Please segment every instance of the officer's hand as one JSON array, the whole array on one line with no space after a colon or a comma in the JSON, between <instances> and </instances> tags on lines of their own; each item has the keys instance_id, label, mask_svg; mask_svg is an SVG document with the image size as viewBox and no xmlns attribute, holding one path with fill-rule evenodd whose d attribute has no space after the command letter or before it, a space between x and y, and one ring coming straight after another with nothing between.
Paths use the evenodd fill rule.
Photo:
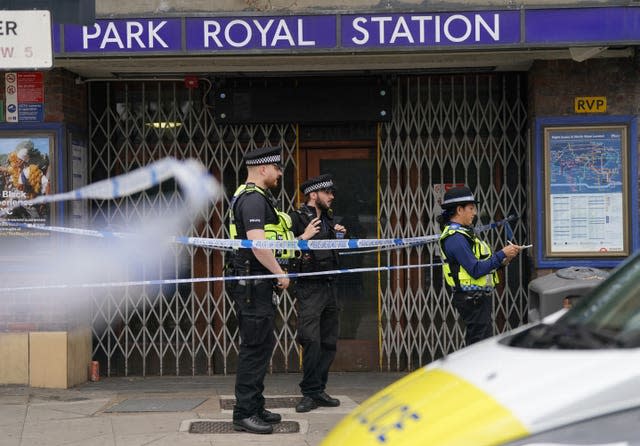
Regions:
<instances>
[{"instance_id":1,"label":"officer's hand","mask_svg":"<svg viewBox=\"0 0 640 446\"><path fill-rule=\"evenodd\" d=\"M276 285L279 289L283 290L288 288L289 287L290 281L288 277L281 277L283 278L279 278L277 283Z\"/></svg>"},{"instance_id":2,"label":"officer's hand","mask_svg":"<svg viewBox=\"0 0 640 446\"><path fill-rule=\"evenodd\" d=\"M300 238L305 240L309 240L310 239L317 234L320 230L321 222L319 217L317 217L310 221L310 222L305 229L304 233L302 234Z\"/></svg>"},{"instance_id":3,"label":"officer's hand","mask_svg":"<svg viewBox=\"0 0 640 446\"><path fill-rule=\"evenodd\" d=\"M502 249L502 252L505 254L507 262L509 262L518 255L521 249L522 248L518 245L513 244L509 244Z\"/></svg>"},{"instance_id":4,"label":"officer's hand","mask_svg":"<svg viewBox=\"0 0 640 446\"><path fill-rule=\"evenodd\" d=\"M347 231L345 227L339 224L335 224L334 227L334 231L337 233L342 233L343 235L346 234Z\"/></svg>"}]
</instances>

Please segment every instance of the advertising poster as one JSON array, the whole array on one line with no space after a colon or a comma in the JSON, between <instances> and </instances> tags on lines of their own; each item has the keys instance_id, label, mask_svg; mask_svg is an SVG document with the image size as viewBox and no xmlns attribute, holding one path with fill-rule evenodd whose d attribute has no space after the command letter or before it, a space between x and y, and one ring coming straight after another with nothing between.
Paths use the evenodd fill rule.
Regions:
<instances>
[{"instance_id":1,"label":"advertising poster","mask_svg":"<svg viewBox=\"0 0 640 446\"><path fill-rule=\"evenodd\" d=\"M580 127L546 128L545 133L546 184L547 194L547 255L628 255L627 194L627 162L626 157L627 149L626 126L607 126L603 127Z\"/></svg>"},{"instance_id":2,"label":"advertising poster","mask_svg":"<svg viewBox=\"0 0 640 446\"><path fill-rule=\"evenodd\" d=\"M47 204L33 205L21 205L25 201L33 199L41 195L50 195L53 189L51 182L52 164L52 155L54 151L54 137L47 135L16 135L0 136L0 209L4 211L11 209L10 214L1 219L6 221L44 225L51 223L51 206ZM0 237L16 235L25 236L47 236L46 232L23 229L4 224L0 226Z\"/></svg>"}]
</instances>

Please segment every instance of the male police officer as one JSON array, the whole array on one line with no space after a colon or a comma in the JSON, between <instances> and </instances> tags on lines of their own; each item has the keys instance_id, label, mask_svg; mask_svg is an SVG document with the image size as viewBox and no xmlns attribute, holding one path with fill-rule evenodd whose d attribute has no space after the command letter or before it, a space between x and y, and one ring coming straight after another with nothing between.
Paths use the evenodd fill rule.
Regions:
<instances>
[{"instance_id":1,"label":"male police officer","mask_svg":"<svg viewBox=\"0 0 640 446\"><path fill-rule=\"evenodd\" d=\"M298 306L298 340L303 348L303 378L300 384L303 397L296 407L296 412L307 412L320 406L336 407L340 404L339 400L331 397L325 392L329 369L335 357L339 330L339 312L334 277L329 275L300 277L296 282L295 289ZM301 190L305 196L305 204L291 214L293 232L301 239L335 239L338 233L342 239L346 231L344 227L333 222L331 206L333 201L335 188L331 175L325 174L308 180L301 185ZM337 253L332 250L317 250L315 251L303 251L299 259L291 265L298 264L297 271L304 273L331 270L338 267Z\"/></svg>"},{"instance_id":2,"label":"male police officer","mask_svg":"<svg viewBox=\"0 0 640 446\"><path fill-rule=\"evenodd\" d=\"M453 304L466 326L466 346L492 336L492 324L491 315L493 290L498 281L496 270L511 261L519 252L521 247L517 245L508 245L493 255L488 244L478 238L473 229L477 214L477 203L469 187L452 188L445 193L442 203L443 212L438 218L442 231L440 239L441 256L443 261L443 271L446 283L453 289Z\"/></svg>"},{"instance_id":3,"label":"male police officer","mask_svg":"<svg viewBox=\"0 0 640 446\"><path fill-rule=\"evenodd\" d=\"M274 329L275 309L274 289L280 292L289 286L289 279L284 277L277 280L241 280L235 285L232 293L235 301L241 339L238 360L235 389L236 403L233 412L233 425L235 430L264 434L273 432L272 424L280 422L281 416L265 409L263 393L265 376L275 343ZM282 173L280 147L264 147L247 153L244 158L248 173L247 180L235 191L231 204L230 238L257 240L293 240L293 235L290 231L290 220L287 214L277 210L277 204L269 189L277 186ZM293 256L293 251L250 248L238 250L233 257L233 275L285 274L279 261Z\"/></svg>"}]
</instances>

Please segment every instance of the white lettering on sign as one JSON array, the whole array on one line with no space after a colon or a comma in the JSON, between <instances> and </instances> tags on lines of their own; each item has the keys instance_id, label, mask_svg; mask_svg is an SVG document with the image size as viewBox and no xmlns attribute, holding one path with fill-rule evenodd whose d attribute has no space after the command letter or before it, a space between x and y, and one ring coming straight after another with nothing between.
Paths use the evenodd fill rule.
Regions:
<instances>
[{"instance_id":1,"label":"white lettering on sign","mask_svg":"<svg viewBox=\"0 0 640 446\"><path fill-rule=\"evenodd\" d=\"M82 35L83 49L89 49L92 42L99 42L99 49L105 49L114 45L119 49L148 49L160 47L164 48L168 48L168 43L158 34L168 22L162 21L156 24L150 20L148 21L126 21L124 29L119 29L115 22L108 22L104 30L100 23L95 23L92 27L83 26Z\"/></svg>"},{"instance_id":2,"label":"white lettering on sign","mask_svg":"<svg viewBox=\"0 0 640 446\"><path fill-rule=\"evenodd\" d=\"M369 17L355 17L351 24L355 34L350 40L357 45L366 45L374 42L381 45L386 44L412 44L416 43L424 44L430 41L434 43L448 42L453 43L474 43L489 39L495 41L500 41L500 16L496 12L490 21L479 14L453 14L445 19L439 15L381 16Z\"/></svg>"},{"instance_id":3,"label":"white lettering on sign","mask_svg":"<svg viewBox=\"0 0 640 446\"><path fill-rule=\"evenodd\" d=\"M203 25L203 48L226 48L230 47L239 48L254 46L266 48L315 46L316 40L306 39L304 33L304 20L300 18L296 19L295 26L291 26L285 19L271 19L260 21L256 19L249 20L235 19L225 23L220 20L204 20ZM259 37L259 42L252 43L255 36Z\"/></svg>"},{"instance_id":4,"label":"white lettering on sign","mask_svg":"<svg viewBox=\"0 0 640 446\"><path fill-rule=\"evenodd\" d=\"M38 10L27 11L0 10L0 70L52 68L53 61L50 12Z\"/></svg>"},{"instance_id":5,"label":"white lettering on sign","mask_svg":"<svg viewBox=\"0 0 640 446\"><path fill-rule=\"evenodd\" d=\"M252 30L250 26L246 22L242 20L232 20L225 28L225 38L228 43L232 46L238 48L245 46L249 42L251 41L252 35ZM238 25L242 28L244 28L245 38L241 41L234 41L231 36L231 33L235 25Z\"/></svg>"}]
</instances>

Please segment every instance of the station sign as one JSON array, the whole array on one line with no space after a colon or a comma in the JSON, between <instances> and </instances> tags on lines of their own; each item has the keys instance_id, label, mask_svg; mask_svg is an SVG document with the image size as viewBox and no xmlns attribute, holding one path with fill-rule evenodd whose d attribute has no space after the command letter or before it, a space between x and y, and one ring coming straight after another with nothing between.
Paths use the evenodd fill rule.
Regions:
<instances>
[{"instance_id":1,"label":"station sign","mask_svg":"<svg viewBox=\"0 0 640 446\"><path fill-rule=\"evenodd\" d=\"M32 10L26 11L0 10L0 70L41 69L47 69L53 67L52 35L51 28L51 16L49 10Z\"/></svg>"},{"instance_id":2,"label":"station sign","mask_svg":"<svg viewBox=\"0 0 640 446\"><path fill-rule=\"evenodd\" d=\"M267 16L237 16L122 18L97 20L89 26L66 24L55 26L53 30L54 49L57 55L64 56L139 54L153 55L257 53L276 52L297 54L318 51L344 52L401 50L406 51L423 51L448 49L511 48L584 46L640 45L640 7L628 7L613 7L499 10L458 11L452 12L417 12Z\"/></svg>"}]
</instances>

